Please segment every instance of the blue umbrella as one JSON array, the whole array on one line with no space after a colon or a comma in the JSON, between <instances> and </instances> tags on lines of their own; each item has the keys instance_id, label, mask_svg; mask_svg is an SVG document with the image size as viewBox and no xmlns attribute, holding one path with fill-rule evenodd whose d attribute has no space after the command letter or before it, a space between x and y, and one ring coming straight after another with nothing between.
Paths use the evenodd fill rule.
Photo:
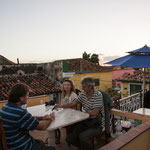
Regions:
<instances>
[{"instance_id":1,"label":"blue umbrella","mask_svg":"<svg viewBox=\"0 0 150 150\"><path fill-rule=\"evenodd\" d=\"M105 64L110 64L116 66L125 66L130 67L145 68L150 68L150 46L149 48L146 44L144 47L131 51L127 52L129 53L129 55L115 59L115 60L108 62ZM145 82L145 70L144 68L143 77L143 89L142 96L143 94L142 99L142 108L143 106L144 98Z\"/></svg>"}]
</instances>

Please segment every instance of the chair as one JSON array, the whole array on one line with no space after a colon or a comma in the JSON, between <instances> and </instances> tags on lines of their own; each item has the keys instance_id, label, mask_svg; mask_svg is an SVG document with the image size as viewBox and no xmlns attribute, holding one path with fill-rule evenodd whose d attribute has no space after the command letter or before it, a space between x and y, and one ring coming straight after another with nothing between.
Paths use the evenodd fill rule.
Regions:
<instances>
[{"instance_id":1,"label":"chair","mask_svg":"<svg viewBox=\"0 0 150 150\"><path fill-rule=\"evenodd\" d=\"M102 93L104 106L105 119L103 120L106 120L102 122L103 129L101 133L99 135L95 136L94 135L93 142L93 150L95 150L95 142L97 138L102 136L104 135L105 142L107 145L108 141L108 138L111 138L110 127L110 111L112 107L113 109L114 103L113 105L113 101L109 94L108 94L103 91L99 91Z\"/></svg>"},{"instance_id":2,"label":"chair","mask_svg":"<svg viewBox=\"0 0 150 150\"><path fill-rule=\"evenodd\" d=\"M5 135L4 131L2 118L0 116L0 146L1 150L7 150L7 143L6 142Z\"/></svg>"}]
</instances>

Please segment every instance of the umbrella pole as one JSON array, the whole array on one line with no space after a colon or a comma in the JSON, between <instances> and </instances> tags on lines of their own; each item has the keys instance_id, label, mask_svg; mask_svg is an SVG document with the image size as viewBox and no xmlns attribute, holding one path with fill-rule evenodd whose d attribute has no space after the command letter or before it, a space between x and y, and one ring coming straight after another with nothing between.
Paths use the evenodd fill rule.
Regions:
<instances>
[{"instance_id":1,"label":"umbrella pole","mask_svg":"<svg viewBox=\"0 0 150 150\"><path fill-rule=\"evenodd\" d=\"M144 108L144 99L145 87L145 68L142 69L144 69L143 72L143 85L142 89L143 87L142 92L142 108Z\"/></svg>"}]
</instances>

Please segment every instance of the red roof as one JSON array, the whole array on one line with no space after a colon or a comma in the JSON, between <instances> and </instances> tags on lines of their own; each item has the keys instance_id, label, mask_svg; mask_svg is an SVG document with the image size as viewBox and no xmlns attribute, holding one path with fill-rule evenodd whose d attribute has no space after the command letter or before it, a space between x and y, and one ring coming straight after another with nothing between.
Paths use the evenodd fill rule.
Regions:
<instances>
[{"instance_id":1,"label":"red roof","mask_svg":"<svg viewBox=\"0 0 150 150\"><path fill-rule=\"evenodd\" d=\"M137 72L136 70L132 76L130 73L125 73L122 77L117 80L121 81L126 81L131 82L129 81L136 82L143 82L143 72L139 70ZM145 80L146 82L150 82L150 75L149 71L146 71L145 76Z\"/></svg>"},{"instance_id":2,"label":"red roof","mask_svg":"<svg viewBox=\"0 0 150 150\"><path fill-rule=\"evenodd\" d=\"M61 89L60 87L53 83L49 80L48 80L46 76L42 74L39 74L35 75L31 75L17 76L13 76L1 77L0 80L0 100L6 100L8 99L8 95L10 90L15 84L20 82L25 84L28 85L30 92L30 97L35 96L43 95L48 94L59 92Z\"/></svg>"},{"instance_id":3,"label":"red roof","mask_svg":"<svg viewBox=\"0 0 150 150\"><path fill-rule=\"evenodd\" d=\"M112 70L114 68L111 66L107 67L103 67L99 65L96 65L96 64L81 58L76 58L74 59L70 59L58 60L61 61L66 61L68 64L68 72L85 72L100 71Z\"/></svg>"}]
</instances>

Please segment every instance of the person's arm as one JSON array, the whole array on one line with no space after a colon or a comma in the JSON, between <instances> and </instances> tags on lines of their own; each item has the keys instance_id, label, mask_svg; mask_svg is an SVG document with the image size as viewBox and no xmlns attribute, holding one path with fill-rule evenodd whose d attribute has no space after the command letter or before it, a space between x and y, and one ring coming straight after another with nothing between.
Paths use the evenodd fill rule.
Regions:
<instances>
[{"instance_id":1,"label":"person's arm","mask_svg":"<svg viewBox=\"0 0 150 150\"><path fill-rule=\"evenodd\" d=\"M78 98L76 93L74 92L72 92L70 96L71 100L71 102ZM72 109L76 109L77 110L79 108L79 102L77 102L78 104L75 106L71 107Z\"/></svg>"},{"instance_id":2,"label":"person's arm","mask_svg":"<svg viewBox=\"0 0 150 150\"><path fill-rule=\"evenodd\" d=\"M51 113L53 114L43 116L43 120L40 120L38 126L35 128L38 130L45 130L55 118L54 113ZM40 117L40 119L41 119L41 118Z\"/></svg>"},{"instance_id":3,"label":"person's arm","mask_svg":"<svg viewBox=\"0 0 150 150\"><path fill-rule=\"evenodd\" d=\"M90 115L88 116L97 116L100 110L100 108L96 108L91 112L86 112Z\"/></svg>"},{"instance_id":4,"label":"person's arm","mask_svg":"<svg viewBox=\"0 0 150 150\"><path fill-rule=\"evenodd\" d=\"M39 121L44 120L49 120L51 118L49 118L51 115L52 114L48 115L48 114L44 116L33 116ZM46 118L47 118L48 119L46 119Z\"/></svg>"},{"instance_id":5,"label":"person's arm","mask_svg":"<svg viewBox=\"0 0 150 150\"><path fill-rule=\"evenodd\" d=\"M35 128L38 130L44 130L49 126L52 121L53 120L43 120L39 121L39 123L37 127Z\"/></svg>"},{"instance_id":6,"label":"person's arm","mask_svg":"<svg viewBox=\"0 0 150 150\"><path fill-rule=\"evenodd\" d=\"M53 109L62 108L70 108L76 106L77 106L77 104L78 102L74 100L74 101L71 102L66 104L61 104L63 105L59 104L56 104Z\"/></svg>"},{"instance_id":7,"label":"person's arm","mask_svg":"<svg viewBox=\"0 0 150 150\"><path fill-rule=\"evenodd\" d=\"M33 116L39 121L43 120L44 116Z\"/></svg>"}]
</instances>

